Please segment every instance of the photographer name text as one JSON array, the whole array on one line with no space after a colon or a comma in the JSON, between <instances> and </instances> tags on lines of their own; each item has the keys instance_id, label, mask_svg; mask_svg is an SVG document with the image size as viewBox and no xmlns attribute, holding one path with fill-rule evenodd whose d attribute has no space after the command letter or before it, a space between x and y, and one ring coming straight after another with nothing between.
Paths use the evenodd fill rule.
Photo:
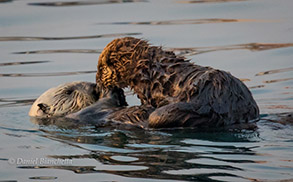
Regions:
<instances>
[{"instance_id":1,"label":"photographer name text","mask_svg":"<svg viewBox=\"0 0 293 182\"><path fill-rule=\"evenodd\" d=\"M73 160L71 159L64 159L56 158L58 159L48 158L32 158L28 159L20 158L10 158L8 161L9 164L24 165L42 165L47 166L51 165L54 166L59 165L64 166L73 165Z\"/></svg>"}]
</instances>

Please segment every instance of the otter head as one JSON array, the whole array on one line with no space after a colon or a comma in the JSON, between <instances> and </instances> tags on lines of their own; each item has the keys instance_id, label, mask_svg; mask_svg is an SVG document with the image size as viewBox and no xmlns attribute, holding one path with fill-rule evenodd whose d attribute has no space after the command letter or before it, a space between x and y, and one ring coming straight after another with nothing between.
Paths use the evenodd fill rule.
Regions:
<instances>
[{"instance_id":1,"label":"otter head","mask_svg":"<svg viewBox=\"0 0 293 182\"><path fill-rule=\"evenodd\" d=\"M115 87L123 88L129 86L129 82L132 75L133 70L137 67L137 63L139 59L144 59L144 56L147 51L149 46L147 42L143 40L131 37L121 38L115 39L108 44L104 49L99 57L98 66L97 65L98 70L96 76L96 82L105 88L111 88Z\"/></svg>"},{"instance_id":2,"label":"otter head","mask_svg":"<svg viewBox=\"0 0 293 182\"><path fill-rule=\"evenodd\" d=\"M63 116L70 113L76 112L96 102L100 98L101 92L100 88L93 83L87 82L73 82L69 83L63 84L56 87L48 90L39 97L33 104L29 112L29 116L39 117Z\"/></svg>"}]
</instances>

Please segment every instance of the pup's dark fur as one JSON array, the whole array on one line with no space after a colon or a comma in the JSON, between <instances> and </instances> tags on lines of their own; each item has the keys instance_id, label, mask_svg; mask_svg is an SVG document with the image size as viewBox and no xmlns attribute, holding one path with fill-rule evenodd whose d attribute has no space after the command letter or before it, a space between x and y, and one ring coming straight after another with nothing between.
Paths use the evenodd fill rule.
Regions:
<instances>
[{"instance_id":1,"label":"pup's dark fur","mask_svg":"<svg viewBox=\"0 0 293 182\"><path fill-rule=\"evenodd\" d=\"M142 105L155 107L157 109L149 115L148 121L149 127L157 128L174 127L181 127L222 126L240 123L245 123L259 118L259 109L250 92L246 86L238 79L234 77L229 73L208 67L204 67L196 65L181 57L176 56L173 52L165 51L160 47L154 46L150 46L147 41L130 37L115 39L106 46L99 58L96 82L106 89L117 87L122 88L130 86L138 96L141 101Z\"/></svg>"}]
</instances>

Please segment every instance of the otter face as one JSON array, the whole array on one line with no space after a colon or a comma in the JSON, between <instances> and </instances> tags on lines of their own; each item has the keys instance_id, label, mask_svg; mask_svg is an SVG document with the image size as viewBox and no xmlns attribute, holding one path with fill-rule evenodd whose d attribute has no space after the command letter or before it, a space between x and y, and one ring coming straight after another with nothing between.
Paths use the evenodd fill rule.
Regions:
<instances>
[{"instance_id":1,"label":"otter face","mask_svg":"<svg viewBox=\"0 0 293 182\"><path fill-rule=\"evenodd\" d=\"M86 82L73 82L69 83L63 84L53 88L49 89L38 98L33 104L29 112L29 116L36 117L42 117L63 116L78 111L94 103L98 100L101 94L99 89L94 83Z\"/></svg>"}]
</instances>

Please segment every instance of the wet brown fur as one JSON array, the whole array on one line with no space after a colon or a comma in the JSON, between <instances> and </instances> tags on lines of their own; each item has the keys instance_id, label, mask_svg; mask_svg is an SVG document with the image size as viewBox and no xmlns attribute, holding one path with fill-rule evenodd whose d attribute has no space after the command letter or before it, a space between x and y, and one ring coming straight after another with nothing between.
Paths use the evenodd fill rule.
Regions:
<instances>
[{"instance_id":1,"label":"wet brown fur","mask_svg":"<svg viewBox=\"0 0 293 182\"><path fill-rule=\"evenodd\" d=\"M207 126L221 126L247 122L259 118L259 109L250 92L246 86L238 79L234 77L229 73L209 67L205 67L194 64L182 57L176 56L173 52L165 51L160 47L149 45L147 41L140 39L129 37L115 39L105 47L99 58L98 67L96 78L97 83L106 89L112 88L115 86L122 88L130 86L138 96L141 101L142 105L151 106L157 109L149 115L148 121L149 127L158 128L164 127Z\"/></svg>"}]
</instances>

